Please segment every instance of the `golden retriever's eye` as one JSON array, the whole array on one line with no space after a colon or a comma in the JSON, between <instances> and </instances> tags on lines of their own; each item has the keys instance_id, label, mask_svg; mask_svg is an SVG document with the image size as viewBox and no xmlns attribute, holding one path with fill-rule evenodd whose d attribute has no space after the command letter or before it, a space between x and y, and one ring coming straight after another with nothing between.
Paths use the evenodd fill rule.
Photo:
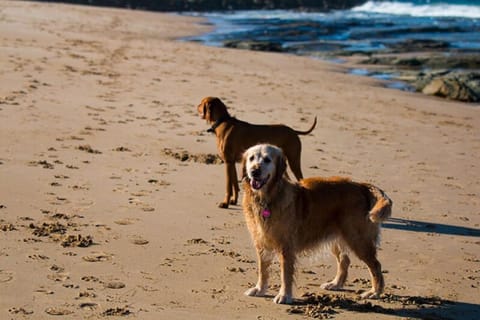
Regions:
<instances>
[{"instance_id":1,"label":"golden retriever's eye","mask_svg":"<svg viewBox=\"0 0 480 320\"><path fill-rule=\"evenodd\" d=\"M254 156L252 154L248 159L249 161L253 161L254 160Z\"/></svg>"},{"instance_id":2,"label":"golden retriever's eye","mask_svg":"<svg viewBox=\"0 0 480 320\"><path fill-rule=\"evenodd\" d=\"M270 164L271 160L269 157L265 157L264 162L268 164L269 162Z\"/></svg>"}]
</instances>

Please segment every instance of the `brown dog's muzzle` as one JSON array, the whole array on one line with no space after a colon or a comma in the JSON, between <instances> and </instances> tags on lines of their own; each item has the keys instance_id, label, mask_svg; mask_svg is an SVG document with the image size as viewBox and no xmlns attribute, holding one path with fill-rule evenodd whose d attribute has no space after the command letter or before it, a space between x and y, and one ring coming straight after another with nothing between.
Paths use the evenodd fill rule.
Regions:
<instances>
[{"instance_id":1,"label":"brown dog's muzzle","mask_svg":"<svg viewBox=\"0 0 480 320\"><path fill-rule=\"evenodd\" d=\"M205 119L206 109L205 105L206 104L202 103L198 105L197 108L198 113L200 114L202 119Z\"/></svg>"}]
</instances>

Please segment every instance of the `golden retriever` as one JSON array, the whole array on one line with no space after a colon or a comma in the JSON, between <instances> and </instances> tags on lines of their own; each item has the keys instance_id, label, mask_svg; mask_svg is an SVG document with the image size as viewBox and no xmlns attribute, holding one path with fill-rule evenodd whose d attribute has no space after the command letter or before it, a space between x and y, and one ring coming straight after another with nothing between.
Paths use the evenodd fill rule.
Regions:
<instances>
[{"instance_id":1,"label":"golden retriever","mask_svg":"<svg viewBox=\"0 0 480 320\"><path fill-rule=\"evenodd\" d=\"M346 178L335 177L329 178L307 178L293 184L285 175L286 166L284 154L280 148L265 143L249 148L244 154L242 162L244 196L243 201L244 215L256 249L258 261L258 280L257 285L244 293L249 296L264 296L267 290L269 274L268 269L272 261L274 253L278 254L281 271L281 285L279 293L274 299L275 303L288 304L292 302L292 287L297 254L314 249L322 244L329 244L337 261L337 273L333 280L322 285L323 289L340 290L345 282L350 262L348 254L349 249L368 266L372 280L372 289L362 294L362 298L377 298L384 290L384 281L380 264L376 256L380 230L380 223L391 216L392 201L383 191L371 184L354 182Z\"/></svg>"},{"instance_id":2,"label":"golden retriever","mask_svg":"<svg viewBox=\"0 0 480 320\"><path fill-rule=\"evenodd\" d=\"M213 126L207 131L215 133L217 140L217 146L220 155L225 162L226 166L226 192L224 200L219 205L220 208L228 208L229 204L237 204L239 188L235 163L241 160L243 152L248 148L258 143L271 143L277 145L283 149L289 165L293 173L297 179L301 179L303 176L301 169L301 142L298 135L307 135L316 127L316 117L311 128L306 131L298 131L284 125L255 125L242 121L230 116L225 105L219 98L213 97L205 97L197 107L198 111L204 120L205 119Z\"/></svg>"}]
</instances>

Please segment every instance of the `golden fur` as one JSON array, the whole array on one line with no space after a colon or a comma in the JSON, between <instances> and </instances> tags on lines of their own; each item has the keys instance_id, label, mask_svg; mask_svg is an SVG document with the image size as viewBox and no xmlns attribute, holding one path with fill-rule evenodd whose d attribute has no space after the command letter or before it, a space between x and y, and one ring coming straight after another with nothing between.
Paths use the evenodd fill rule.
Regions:
<instances>
[{"instance_id":1,"label":"golden fur","mask_svg":"<svg viewBox=\"0 0 480 320\"><path fill-rule=\"evenodd\" d=\"M283 149L289 165L293 173L297 179L303 178L301 167L301 142L298 135L305 135L310 133L316 126L316 118L311 128L306 131L298 131L284 125L255 125L242 121L230 116L225 105L219 98L213 97L205 97L201 102L197 108L203 119L205 119L213 126L208 130L215 133L217 140L217 147L220 155L225 162L226 168L226 192L224 200L218 206L222 208L228 208L229 204L237 204L239 188L235 163L241 160L243 152L248 148L259 143L271 143L277 145Z\"/></svg>"},{"instance_id":2,"label":"golden fur","mask_svg":"<svg viewBox=\"0 0 480 320\"><path fill-rule=\"evenodd\" d=\"M244 293L250 296L262 296L266 293L269 274L268 270L274 254L278 254L281 270L281 289L274 299L275 303L292 303L292 287L297 253L308 251L326 243L330 244L337 261L337 274L333 280L322 285L323 289L336 290L341 289L346 279L350 262L348 251L352 251L368 266L372 279L372 289L362 294L362 298L374 298L379 296L384 288L384 281L381 270L381 263L376 259L377 244L379 240L380 223L391 215L392 202L382 190L371 184L354 182L346 178L335 177L329 178L309 178L293 183L284 176L286 165L282 150L274 146L262 144L251 147L245 152L242 163L244 196L243 201L244 215L256 249L258 261L258 280L257 285Z\"/></svg>"}]
</instances>

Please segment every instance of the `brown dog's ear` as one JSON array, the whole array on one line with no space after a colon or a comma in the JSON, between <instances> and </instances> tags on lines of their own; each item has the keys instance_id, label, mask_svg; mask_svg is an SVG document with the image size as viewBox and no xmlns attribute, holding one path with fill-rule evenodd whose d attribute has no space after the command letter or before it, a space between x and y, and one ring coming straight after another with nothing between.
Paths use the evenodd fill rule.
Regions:
<instances>
[{"instance_id":1,"label":"brown dog's ear","mask_svg":"<svg viewBox=\"0 0 480 320\"><path fill-rule=\"evenodd\" d=\"M204 104L204 119L206 119L208 123L209 122L215 122L215 117L214 119L215 113L214 109L215 109L214 105L211 99Z\"/></svg>"},{"instance_id":2,"label":"brown dog's ear","mask_svg":"<svg viewBox=\"0 0 480 320\"><path fill-rule=\"evenodd\" d=\"M207 121L214 122L218 120L229 116L226 105L218 98L216 97L209 97L207 103L205 104L206 106L206 114L205 119L206 117Z\"/></svg>"}]
</instances>

